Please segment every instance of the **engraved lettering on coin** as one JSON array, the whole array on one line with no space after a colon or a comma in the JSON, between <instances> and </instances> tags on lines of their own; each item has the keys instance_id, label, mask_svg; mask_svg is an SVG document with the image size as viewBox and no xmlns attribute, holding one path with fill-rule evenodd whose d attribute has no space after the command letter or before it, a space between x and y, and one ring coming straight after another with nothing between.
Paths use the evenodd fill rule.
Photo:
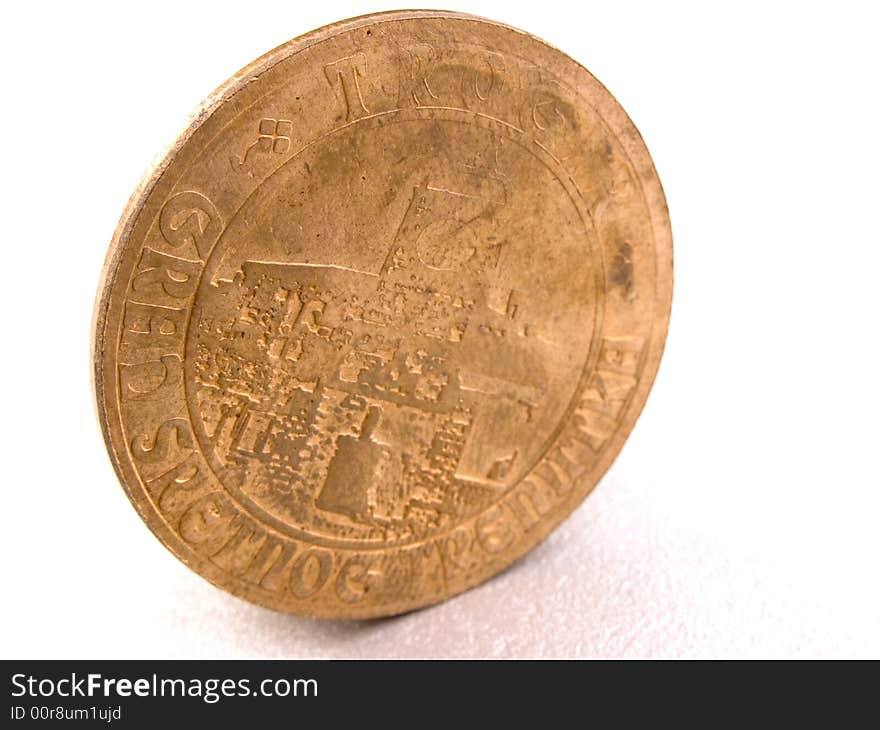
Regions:
<instances>
[{"instance_id":1,"label":"engraved lettering on coin","mask_svg":"<svg viewBox=\"0 0 880 730\"><path fill-rule=\"evenodd\" d=\"M194 191L186 191L173 196L163 207L160 217L160 229L165 240L169 244L181 255L188 253L195 254L195 258L203 261L222 228L220 217L213 204L206 196Z\"/></svg>"},{"instance_id":2,"label":"engraved lettering on coin","mask_svg":"<svg viewBox=\"0 0 880 730\"><path fill-rule=\"evenodd\" d=\"M350 121L368 114L369 110L365 104L361 87L366 74L366 61L363 53L357 53L329 63L324 68L327 80L336 93L344 110L343 117L345 121Z\"/></svg>"}]
</instances>

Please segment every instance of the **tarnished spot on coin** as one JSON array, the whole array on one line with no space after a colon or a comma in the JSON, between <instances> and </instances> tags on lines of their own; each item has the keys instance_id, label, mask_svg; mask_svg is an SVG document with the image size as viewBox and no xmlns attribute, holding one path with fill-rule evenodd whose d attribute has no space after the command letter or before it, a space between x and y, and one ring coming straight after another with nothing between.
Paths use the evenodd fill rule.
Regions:
<instances>
[{"instance_id":1,"label":"tarnished spot on coin","mask_svg":"<svg viewBox=\"0 0 880 730\"><path fill-rule=\"evenodd\" d=\"M187 130L132 198L114 237L100 289L94 335L94 375L101 426L119 477L141 516L165 545L201 575L238 596L275 609L324 617L366 617L398 613L441 600L489 578L539 542L584 498L610 464L638 416L658 365L668 323L672 279L671 238L664 198L648 152L620 106L590 74L556 49L503 25L453 13L408 11L363 17L318 30L272 51L237 75L206 101Z\"/></svg>"}]
</instances>

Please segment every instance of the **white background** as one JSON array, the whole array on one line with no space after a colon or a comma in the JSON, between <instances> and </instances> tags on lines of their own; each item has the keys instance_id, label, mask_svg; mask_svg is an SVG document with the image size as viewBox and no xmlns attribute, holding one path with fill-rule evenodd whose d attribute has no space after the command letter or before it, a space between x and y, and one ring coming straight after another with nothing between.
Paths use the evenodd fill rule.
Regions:
<instances>
[{"instance_id":1,"label":"white background","mask_svg":"<svg viewBox=\"0 0 880 730\"><path fill-rule=\"evenodd\" d=\"M89 332L93 300L106 248L128 197L155 154L176 136L198 102L240 67L285 40L334 20L402 5L390 2L97 3L5 2L1 11L0 203L3 261L2 442L2 585L0 651L4 657L725 656L880 656L878 413L878 330L880 133L878 23L869 3L735 3L724 10L708 3L445 1L447 8L479 14L526 29L581 61L611 90L641 130L664 184L673 221L676 275L672 325L657 383L633 435L598 489L546 543L497 579L440 606L395 619L362 623L316 622L269 612L215 590L165 551L138 518L116 482L98 432L89 383Z\"/></svg>"}]
</instances>

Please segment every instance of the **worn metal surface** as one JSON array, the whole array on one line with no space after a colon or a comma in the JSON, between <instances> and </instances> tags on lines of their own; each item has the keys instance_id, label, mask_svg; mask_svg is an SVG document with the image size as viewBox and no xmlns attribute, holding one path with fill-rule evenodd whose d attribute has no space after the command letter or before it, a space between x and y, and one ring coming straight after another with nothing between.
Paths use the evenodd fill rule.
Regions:
<instances>
[{"instance_id":1,"label":"worn metal surface","mask_svg":"<svg viewBox=\"0 0 880 730\"><path fill-rule=\"evenodd\" d=\"M671 235L661 186L640 136L616 101L591 75L567 56L520 31L489 21L450 13L409 11L361 17L316 31L266 54L206 100L187 130L130 200L111 245L97 302L94 338L94 374L99 416L111 458L133 504L162 543L202 576L241 597L280 610L325 617L366 617L398 613L438 601L485 580L533 547L576 507L607 469L637 418L657 369L668 323L672 278Z\"/></svg>"}]
</instances>

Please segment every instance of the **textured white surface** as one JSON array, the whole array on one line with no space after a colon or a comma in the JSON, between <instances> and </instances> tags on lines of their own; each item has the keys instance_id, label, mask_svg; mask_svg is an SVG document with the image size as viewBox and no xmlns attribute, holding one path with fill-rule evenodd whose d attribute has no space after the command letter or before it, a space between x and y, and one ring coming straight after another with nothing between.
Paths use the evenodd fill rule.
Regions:
<instances>
[{"instance_id":1,"label":"textured white surface","mask_svg":"<svg viewBox=\"0 0 880 730\"><path fill-rule=\"evenodd\" d=\"M122 571L127 559L98 558L95 572L81 566L50 592L59 600L27 611L30 636L12 636L13 655L236 657L532 657L801 656L878 655L877 596L859 590L859 580L874 581L873 573L862 573L855 582L835 574L834 566L805 566L802 554L788 557L766 553L760 546L731 545L691 526L664 507L651 483L640 489L614 473L561 530L521 562L489 583L438 606L393 619L350 623L314 621L277 614L249 605L214 589L150 543L152 538L137 532L145 564L133 565L114 581L101 577L100 565L115 564ZM874 555L858 560L867 571ZM105 582L88 585L88 576Z\"/></svg>"},{"instance_id":2,"label":"textured white surface","mask_svg":"<svg viewBox=\"0 0 880 730\"><path fill-rule=\"evenodd\" d=\"M733 15L703 4L610 2L597 4L493 2L444 3L526 28L583 61L618 97L646 138L668 195L676 244L676 287L671 335L656 387L629 443L599 488L547 542L497 579L440 606L391 620L347 624L301 620L252 607L211 587L166 553L141 523L116 484L95 425L88 383L88 329L98 272L116 220L144 167L202 96L245 63L280 42L326 22L379 8L375 3L331 1L309 5L263 1L256 5L209 3L91 4L5 3L0 11L0 53L6 70L0 131L3 147L4 330L2 367L3 527L0 531L4 594L0 642L3 657L148 657L880 656L878 393L877 284L880 261L876 176L879 169L876 20L867 4L839 3L831 10L741 2Z\"/></svg>"}]
</instances>

